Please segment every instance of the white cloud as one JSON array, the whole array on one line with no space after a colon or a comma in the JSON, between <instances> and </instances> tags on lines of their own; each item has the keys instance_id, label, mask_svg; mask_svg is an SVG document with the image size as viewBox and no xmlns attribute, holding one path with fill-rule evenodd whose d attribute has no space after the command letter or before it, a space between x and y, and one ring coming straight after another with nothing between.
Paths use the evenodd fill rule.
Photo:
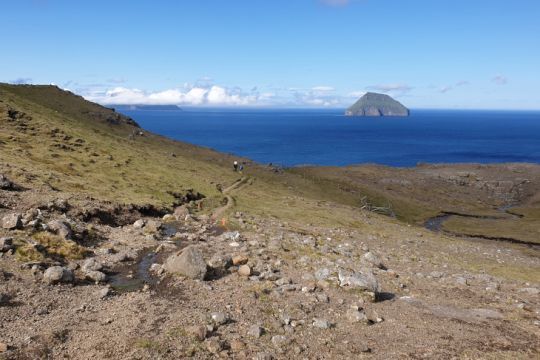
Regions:
<instances>
[{"instance_id":1,"label":"white cloud","mask_svg":"<svg viewBox=\"0 0 540 360\"><path fill-rule=\"evenodd\" d=\"M330 92L335 91L335 88L330 86L316 86L312 88L313 91L322 92Z\"/></svg>"},{"instance_id":2,"label":"white cloud","mask_svg":"<svg viewBox=\"0 0 540 360\"><path fill-rule=\"evenodd\" d=\"M508 82L509 81L508 78L503 75L499 74L492 78L492 82L493 82L498 85L506 85Z\"/></svg>"},{"instance_id":3,"label":"white cloud","mask_svg":"<svg viewBox=\"0 0 540 360\"><path fill-rule=\"evenodd\" d=\"M444 86L440 88L439 91L441 93L446 93L453 89L452 86Z\"/></svg>"},{"instance_id":4,"label":"white cloud","mask_svg":"<svg viewBox=\"0 0 540 360\"><path fill-rule=\"evenodd\" d=\"M406 84L394 83L390 83L392 84L381 84L370 86L369 89L380 91L386 93L404 93L408 92L413 89L412 88Z\"/></svg>"},{"instance_id":5,"label":"white cloud","mask_svg":"<svg viewBox=\"0 0 540 360\"><path fill-rule=\"evenodd\" d=\"M348 97L356 98L359 98L366 94L366 92L364 91L354 91L350 93L349 92Z\"/></svg>"},{"instance_id":6,"label":"white cloud","mask_svg":"<svg viewBox=\"0 0 540 360\"><path fill-rule=\"evenodd\" d=\"M463 81L458 81L455 85L459 87L460 86L465 86L470 84L470 82L465 80L461 80Z\"/></svg>"},{"instance_id":7,"label":"white cloud","mask_svg":"<svg viewBox=\"0 0 540 360\"><path fill-rule=\"evenodd\" d=\"M117 87L101 92L94 92L84 96L89 100L108 105L112 104L143 105L166 105L170 104L181 105L231 105L242 106L255 104L260 97L257 93L243 94L241 90L235 89L231 90L227 88L214 85L210 88L196 87L189 87L181 89L170 89L154 92L148 92L134 88Z\"/></svg>"}]
</instances>

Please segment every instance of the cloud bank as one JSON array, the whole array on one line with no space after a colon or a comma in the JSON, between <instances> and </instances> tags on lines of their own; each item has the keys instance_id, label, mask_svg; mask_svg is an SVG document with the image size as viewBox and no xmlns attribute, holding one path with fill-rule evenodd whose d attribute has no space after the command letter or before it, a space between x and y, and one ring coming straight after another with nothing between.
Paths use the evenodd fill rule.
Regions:
<instances>
[{"instance_id":1,"label":"cloud bank","mask_svg":"<svg viewBox=\"0 0 540 360\"><path fill-rule=\"evenodd\" d=\"M221 106L242 106L255 105L259 99L269 96L261 96L255 91L246 94L239 89L230 89L220 86L214 85L206 88L202 87L193 87L185 89L171 89L154 92L149 92L135 88L117 87L101 92L96 92L85 96L86 99L106 105L116 104L137 105L167 105L171 104L180 105L191 105L198 106L202 105Z\"/></svg>"}]
</instances>

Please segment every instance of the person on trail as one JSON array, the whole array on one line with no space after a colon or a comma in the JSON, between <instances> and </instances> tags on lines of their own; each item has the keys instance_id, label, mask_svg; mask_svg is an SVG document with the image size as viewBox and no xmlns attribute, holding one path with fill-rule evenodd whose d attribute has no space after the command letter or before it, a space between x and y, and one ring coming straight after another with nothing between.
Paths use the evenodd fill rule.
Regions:
<instances>
[{"instance_id":1,"label":"person on trail","mask_svg":"<svg viewBox=\"0 0 540 360\"><path fill-rule=\"evenodd\" d=\"M238 162L236 161L234 161L233 165L233 169L235 172L238 171Z\"/></svg>"}]
</instances>

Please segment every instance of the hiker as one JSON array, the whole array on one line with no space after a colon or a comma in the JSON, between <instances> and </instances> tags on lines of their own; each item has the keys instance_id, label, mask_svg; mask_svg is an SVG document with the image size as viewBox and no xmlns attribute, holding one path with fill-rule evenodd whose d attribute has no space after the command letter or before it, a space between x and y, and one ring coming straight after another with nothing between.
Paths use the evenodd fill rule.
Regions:
<instances>
[{"instance_id":1,"label":"hiker","mask_svg":"<svg viewBox=\"0 0 540 360\"><path fill-rule=\"evenodd\" d=\"M233 169L235 172L238 171L238 162L236 161L234 161L233 165Z\"/></svg>"},{"instance_id":2,"label":"hiker","mask_svg":"<svg viewBox=\"0 0 540 360\"><path fill-rule=\"evenodd\" d=\"M239 171L242 172L244 168L245 167L241 164L239 167Z\"/></svg>"}]
</instances>

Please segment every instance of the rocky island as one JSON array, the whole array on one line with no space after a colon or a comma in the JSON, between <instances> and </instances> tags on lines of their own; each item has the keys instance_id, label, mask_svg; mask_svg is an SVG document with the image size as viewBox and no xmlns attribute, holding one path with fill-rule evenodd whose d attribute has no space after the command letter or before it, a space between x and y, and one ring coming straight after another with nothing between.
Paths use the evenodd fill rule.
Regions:
<instances>
[{"instance_id":1,"label":"rocky island","mask_svg":"<svg viewBox=\"0 0 540 360\"><path fill-rule=\"evenodd\" d=\"M354 104L346 110L345 115L348 116L409 116L409 110L403 105L388 95L369 92L364 95Z\"/></svg>"}]
</instances>

